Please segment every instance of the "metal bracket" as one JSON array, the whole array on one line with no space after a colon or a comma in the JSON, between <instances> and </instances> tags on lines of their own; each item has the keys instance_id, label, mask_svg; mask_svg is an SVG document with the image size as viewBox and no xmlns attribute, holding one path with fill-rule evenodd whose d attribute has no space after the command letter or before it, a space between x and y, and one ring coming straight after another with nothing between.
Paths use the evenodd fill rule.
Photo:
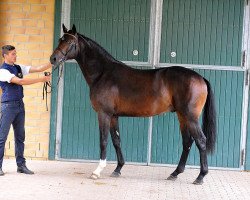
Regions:
<instances>
[{"instance_id":1,"label":"metal bracket","mask_svg":"<svg viewBox=\"0 0 250 200\"><path fill-rule=\"evenodd\" d=\"M248 86L249 84L249 76L250 74L248 69L246 72L245 83L245 85Z\"/></svg>"},{"instance_id":2,"label":"metal bracket","mask_svg":"<svg viewBox=\"0 0 250 200\"><path fill-rule=\"evenodd\" d=\"M242 54L242 66L245 67L246 57L246 51L244 50Z\"/></svg>"},{"instance_id":3,"label":"metal bracket","mask_svg":"<svg viewBox=\"0 0 250 200\"><path fill-rule=\"evenodd\" d=\"M243 150L245 149L241 150L241 166L245 165L244 164L245 158L245 150Z\"/></svg>"}]
</instances>

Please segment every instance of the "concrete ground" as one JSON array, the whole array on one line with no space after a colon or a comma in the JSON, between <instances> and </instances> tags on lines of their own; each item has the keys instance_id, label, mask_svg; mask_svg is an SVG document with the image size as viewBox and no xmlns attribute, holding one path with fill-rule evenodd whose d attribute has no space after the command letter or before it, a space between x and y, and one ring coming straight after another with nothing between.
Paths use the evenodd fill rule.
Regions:
<instances>
[{"instance_id":1,"label":"concrete ground","mask_svg":"<svg viewBox=\"0 0 250 200\"><path fill-rule=\"evenodd\" d=\"M187 169L175 182L166 180L167 176L175 169L168 167L157 167L145 166L125 165L122 171L122 176L119 178L113 178L109 176L115 168L115 164L108 164L102 174L101 178L97 180L88 179L92 172L96 167L98 163L83 163L55 161L27 161L27 165L30 169L35 171L35 175L26 175L16 173L16 168L15 161L4 159L3 169L6 174L0 178L0 200L76 200L80 199L89 200L146 200L162 200L166 199L171 200L204 200L202 199L210 200L215 199L236 200L250 199L250 172L211 170L204 180L204 185L192 185L200 170L194 169Z\"/></svg>"}]
</instances>

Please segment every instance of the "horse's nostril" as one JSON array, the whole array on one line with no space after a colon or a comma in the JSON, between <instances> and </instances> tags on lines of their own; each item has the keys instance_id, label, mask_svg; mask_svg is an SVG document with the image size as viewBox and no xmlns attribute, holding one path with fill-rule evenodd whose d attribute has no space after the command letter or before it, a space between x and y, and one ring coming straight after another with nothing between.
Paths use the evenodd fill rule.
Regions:
<instances>
[{"instance_id":1,"label":"horse's nostril","mask_svg":"<svg viewBox=\"0 0 250 200\"><path fill-rule=\"evenodd\" d=\"M52 55L50 58L51 65L52 63L53 65L56 61L56 56Z\"/></svg>"}]
</instances>

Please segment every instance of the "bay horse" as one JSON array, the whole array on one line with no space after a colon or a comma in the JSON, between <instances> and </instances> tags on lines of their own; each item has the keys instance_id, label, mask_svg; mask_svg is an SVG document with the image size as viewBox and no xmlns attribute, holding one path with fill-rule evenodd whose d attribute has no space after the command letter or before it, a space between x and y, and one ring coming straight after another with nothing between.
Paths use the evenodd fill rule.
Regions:
<instances>
[{"instance_id":1,"label":"bay horse","mask_svg":"<svg viewBox=\"0 0 250 200\"><path fill-rule=\"evenodd\" d=\"M55 66L67 60L72 59L76 60L90 89L90 98L93 109L97 112L99 125L100 137L100 161L98 166L91 176L92 180L100 177L102 171L106 166L106 151L108 140L108 134L111 133L112 142L116 152L118 164L111 176L117 177L121 175L121 170L125 162L124 161L120 144L120 135L118 123L119 116L146 117L157 115L166 112L176 112L179 120L183 143L183 149L179 163L176 169L168 178L168 180L175 180L179 174L184 171L187 159L191 146L194 140L199 150L200 158L200 172L193 184L202 184L204 176L208 173L207 153L212 153L214 149L216 137L216 113L213 93L209 82L204 78L193 70L177 66L146 70L135 69L128 66L112 57L108 52L93 40L77 32L74 24L70 31L62 24L64 35L59 39L59 43L50 58L50 62ZM202 129L198 121L204 107Z\"/></svg>"}]
</instances>

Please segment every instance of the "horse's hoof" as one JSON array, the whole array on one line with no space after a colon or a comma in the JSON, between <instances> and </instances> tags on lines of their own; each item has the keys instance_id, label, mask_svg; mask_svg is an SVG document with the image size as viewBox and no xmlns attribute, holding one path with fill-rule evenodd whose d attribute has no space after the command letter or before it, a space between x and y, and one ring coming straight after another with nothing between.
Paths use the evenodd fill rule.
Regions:
<instances>
[{"instance_id":1,"label":"horse's hoof","mask_svg":"<svg viewBox=\"0 0 250 200\"><path fill-rule=\"evenodd\" d=\"M115 171L109 176L113 177L117 177L116 178L121 176L121 173L119 172L115 172Z\"/></svg>"},{"instance_id":2,"label":"horse's hoof","mask_svg":"<svg viewBox=\"0 0 250 200\"><path fill-rule=\"evenodd\" d=\"M90 179L97 180L99 178L98 175L92 173L90 177Z\"/></svg>"},{"instance_id":3,"label":"horse's hoof","mask_svg":"<svg viewBox=\"0 0 250 200\"><path fill-rule=\"evenodd\" d=\"M202 185L203 184L203 180L199 180L197 179L192 183L195 185Z\"/></svg>"},{"instance_id":4,"label":"horse's hoof","mask_svg":"<svg viewBox=\"0 0 250 200\"><path fill-rule=\"evenodd\" d=\"M177 178L177 176L170 175L167 179L168 180L175 181Z\"/></svg>"}]
</instances>

